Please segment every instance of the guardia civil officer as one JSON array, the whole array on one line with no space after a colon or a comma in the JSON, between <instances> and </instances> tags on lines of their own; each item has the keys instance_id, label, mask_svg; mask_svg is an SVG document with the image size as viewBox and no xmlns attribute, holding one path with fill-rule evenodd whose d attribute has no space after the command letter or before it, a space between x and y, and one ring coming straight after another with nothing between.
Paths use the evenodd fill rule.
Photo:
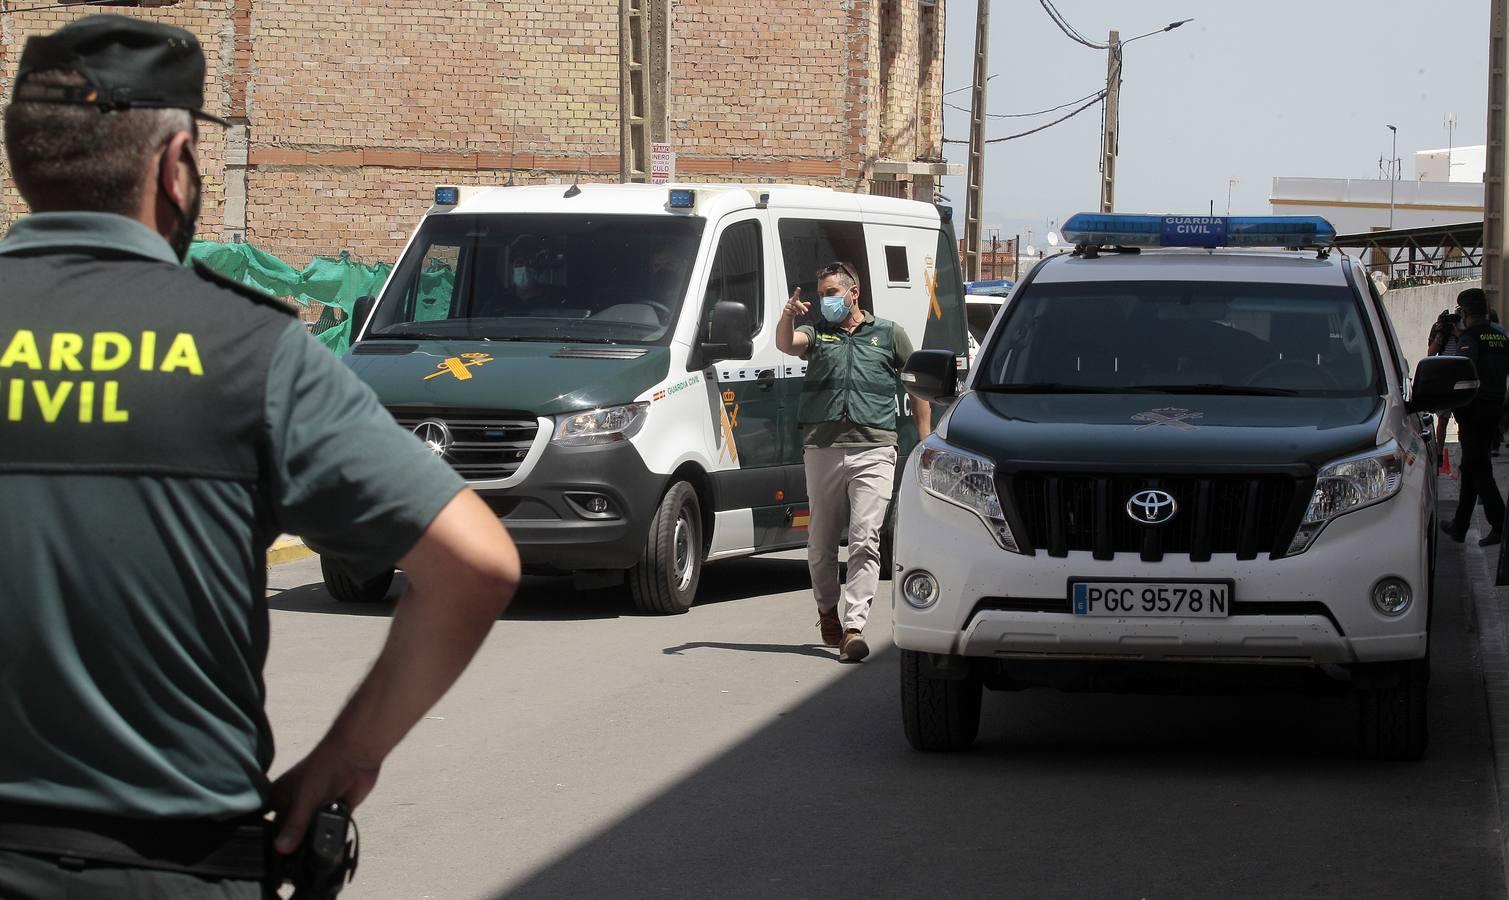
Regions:
<instances>
[{"instance_id":1,"label":"guardia civil officer","mask_svg":"<svg viewBox=\"0 0 1509 900\"><path fill-rule=\"evenodd\" d=\"M777 325L776 344L780 351L807 359L798 418L803 428L804 464L810 510L808 555L821 639L828 645L838 647L841 660L862 661L869 649L863 633L880 578L879 537L891 499L898 443L896 405L899 371L914 349L902 326L862 309L860 280L851 263L836 262L818 271L819 323L795 327L795 318L806 315L811 306L794 290ZM913 406L920 440L931 434L931 408L920 401ZM848 559L845 583L840 593L837 554L840 537L847 531Z\"/></svg>"},{"instance_id":2,"label":"guardia civil officer","mask_svg":"<svg viewBox=\"0 0 1509 900\"><path fill-rule=\"evenodd\" d=\"M1452 540L1464 541L1476 503L1480 500L1490 526L1490 532L1478 542L1483 546L1501 542L1505 503L1493 477L1491 450L1496 437L1498 420L1505 401L1506 378L1509 374L1509 339L1501 328L1489 320L1486 296L1480 288L1461 291L1457 300L1462 316L1463 330L1458 340L1458 354L1474 360L1481 385L1472 400L1456 411L1461 449L1459 500L1453 522L1441 524Z\"/></svg>"},{"instance_id":3,"label":"guardia civil officer","mask_svg":"<svg viewBox=\"0 0 1509 900\"><path fill-rule=\"evenodd\" d=\"M32 210L0 243L0 768L0 897L268 897L263 811L276 809L278 852L296 848L315 807L338 797L357 805L372 790L385 757L460 673L515 591L518 555L497 519L454 473L397 426L368 390L273 300L182 264L201 203L196 121L220 122L202 111L204 55L190 32L146 21L100 14L26 41L5 123L6 151L15 183ZM269 624L265 598L265 548L280 531L300 534L362 573L399 564L411 581L394 614L386 645L321 742L273 785L267 777L274 745L263 707Z\"/></svg>"}]
</instances>

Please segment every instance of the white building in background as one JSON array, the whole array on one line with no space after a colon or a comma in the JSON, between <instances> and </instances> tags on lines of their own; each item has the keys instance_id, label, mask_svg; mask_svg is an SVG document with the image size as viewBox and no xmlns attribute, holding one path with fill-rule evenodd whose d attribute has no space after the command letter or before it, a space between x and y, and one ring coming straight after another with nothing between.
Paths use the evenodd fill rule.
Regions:
<instances>
[{"instance_id":1,"label":"white building in background","mask_svg":"<svg viewBox=\"0 0 1509 900\"><path fill-rule=\"evenodd\" d=\"M1294 177L1274 177L1270 196L1270 208L1273 215L1319 215L1331 222L1340 235L1390 229L1390 182L1386 180ZM1484 186L1482 182L1401 180L1393 183L1392 227L1396 229L1457 224L1482 220L1484 215Z\"/></svg>"},{"instance_id":2,"label":"white building in background","mask_svg":"<svg viewBox=\"0 0 1509 900\"><path fill-rule=\"evenodd\" d=\"M1415 155L1416 181L1483 183L1486 166L1486 145L1478 145L1418 151Z\"/></svg>"}]
</instances>

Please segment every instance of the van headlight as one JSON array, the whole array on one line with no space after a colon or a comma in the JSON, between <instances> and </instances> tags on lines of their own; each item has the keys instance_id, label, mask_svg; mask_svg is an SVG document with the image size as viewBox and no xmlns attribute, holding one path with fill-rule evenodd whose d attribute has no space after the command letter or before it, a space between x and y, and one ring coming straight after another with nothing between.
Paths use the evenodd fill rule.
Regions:
<instances>
[{"instance_id":1,"label":"van headlight","mask_svg":"<svg viewBox=\"0 0 1509 900\"><path fill-rule=\"evenodd\" d=\"M1317 475L1315 489L1298 531L1288 550L1291 555L1305 551L1327 523L1342 515L1386 500L1398 493L1403 483L1403 454L1395 441L1370 453L1331 462L1321 468Z\"/></svg>"},{"instance_id":2,"label":"van headlight","mask_svg":"<svg viewBox=\"0 0 1509 900\"><path fill-rule=\"evenodd\" d=\"M557 427L551 442L568 446L583 446L627 440L635 435L641 428L650 405L646 402L636 403L556 416Z\"/></svg>"},{"instance_id":3,"label":"van headlight","mask_svg":"<svg viewBox=\"0 0 1509 900\"><path fill-rule=\"evenodd\" d=\"M973 512L981 519L999 545L1012 552L1021 552L1006 521L995 481L995 465L993 461L959 449L934 436L918 447L919 457L918 476L922 489L935 497Z\"/></svg>"}]
</instances>

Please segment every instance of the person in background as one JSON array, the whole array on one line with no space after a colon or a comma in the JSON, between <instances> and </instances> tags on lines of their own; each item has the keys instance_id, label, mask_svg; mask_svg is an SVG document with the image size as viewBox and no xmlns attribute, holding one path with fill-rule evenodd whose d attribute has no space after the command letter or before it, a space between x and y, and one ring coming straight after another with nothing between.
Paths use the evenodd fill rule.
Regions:
<instances>
[{"instance_id":1,"label":"person in background","mask_svg":"<svg viewBox=\"0 0 1509 900\"><path fill-rule=\"evenodd\" d=\"M1506 380L1509 376L1509 336L1489 320L1486 296L1480 288L1470 288L1458 294L1458 307L1461 311L1463 328L1458 344L1458 353L1473 361L1477 369L1480 385L1473 399L1455 412L1459 427L1461 489L1454 520L1441 526L1453 541L1464 541L1476 503L1481 502L1490 527L1489 533L1478 542L1484 546L1500 543L1505 509L1503 498L1494 480L1490 454L1493 438L1505 400Z\"/></svg>"}]
</instances>

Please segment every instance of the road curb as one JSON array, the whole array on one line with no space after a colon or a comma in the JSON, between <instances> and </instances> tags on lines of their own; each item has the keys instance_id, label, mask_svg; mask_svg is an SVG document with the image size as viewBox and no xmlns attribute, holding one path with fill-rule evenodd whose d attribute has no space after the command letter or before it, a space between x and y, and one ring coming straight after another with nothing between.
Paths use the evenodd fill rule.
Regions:
<instances>
[{"instance_id":1,"label":"road curb","mask_svg":"<svg viewBox=\"0 0 1509 900\"><path fill-rule=\"evenodd\" d=\"M1476 544L1484 532L1474 524L1461 546L1471 611L1468 627L1476 627L1480 663L1482 669L1490 735L1490 751L1493 757L1497 805L1499 813L1499 842L1506 883L1509 883L1509 623L1500 604L1509 591L1495 586L1498 546L1482 548ZM1494 459L1495 481L1503 484L1502 475L1509 465ZM1443 541L1442 548L1452 547L1451 542ZM1479 511L1473 519L1483 519ZM1443 501L1456 498L1442 496Z\"/></svg>"},{"instance_id":2,"label":"road curb","mask_svg":"<svg viewBox=\"0 0 1509 900\"><path fill-rule=\"evenodd\" d=\"M267 565L273 566L310 558L316 555L314 551L305 545L301 538L284 535L277 539L267 551Z\"/></svg>"}]
</instances>

